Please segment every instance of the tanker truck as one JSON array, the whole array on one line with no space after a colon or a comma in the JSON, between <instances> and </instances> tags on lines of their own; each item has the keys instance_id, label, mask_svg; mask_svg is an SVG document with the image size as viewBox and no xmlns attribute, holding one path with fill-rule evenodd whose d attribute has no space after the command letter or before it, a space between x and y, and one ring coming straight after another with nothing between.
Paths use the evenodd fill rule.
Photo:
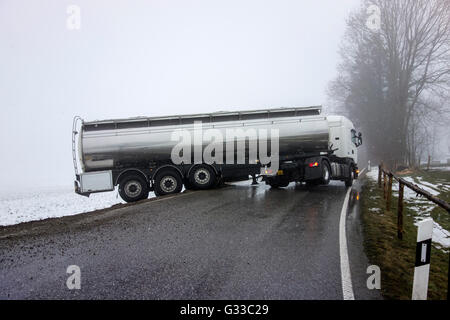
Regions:
<instances>
[{"instance_id":1,"label":"tanker truck","mask_svg":"<svg viewBox=\"0 0 450 320\"><path fill-rule=\"evenodd\" d=\"M308 107L278 108L244 111L181 115L158 117L140 117L124 119L85 121L79 117L74 117L72 135L72 148L75 173L75 192L86 197L93 193L112 191L117 187L121 198L128 203L146 199L152 190L156 196L178 193L183 189L209 189L226 182L261 178L265 183L273 188L287 187L291 182L301 182L310 185L326 185L332 180L342 180L348 188L358 176L357 149L362 143L361 133L357 133L351 121L343 116L323 116L321 106Z\"/></svg>"}]
</instances>

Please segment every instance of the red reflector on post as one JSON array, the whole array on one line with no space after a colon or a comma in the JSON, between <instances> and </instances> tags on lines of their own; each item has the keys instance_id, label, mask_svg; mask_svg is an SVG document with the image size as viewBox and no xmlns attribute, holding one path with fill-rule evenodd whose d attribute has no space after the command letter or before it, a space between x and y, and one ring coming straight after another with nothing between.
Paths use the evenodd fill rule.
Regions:
<instances>
[{"instance_id":1,"label":"red reflector on post","mask_svg":"<svg viewBox=\"0 0 450 320\"><path fill-rule=\"evenodd\" d=\"M309 163L309 167L317 167L319 165L318 162L313 162L315 163Z\"/></svg>"}]
</instances>

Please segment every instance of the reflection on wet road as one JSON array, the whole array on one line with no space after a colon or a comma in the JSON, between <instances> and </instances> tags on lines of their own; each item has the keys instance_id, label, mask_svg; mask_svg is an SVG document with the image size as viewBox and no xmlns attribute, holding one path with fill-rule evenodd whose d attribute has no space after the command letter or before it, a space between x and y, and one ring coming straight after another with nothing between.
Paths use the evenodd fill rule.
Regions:
<instances>
[{"instance_id":1,"label":"reflection on wet road","mask_svg":"<svg viewBox=\"0 0 450 320\"><path fill-rule=\"evenodd\" d=\"M340 181L311 189L292 183L288 188L275 190L262 184L252 186L247 181L216 190L189 193L164 200L146 202L96 215L86 215L64 220L60 225L44 232L32 232L28 235L4 238L0 243L0 298L79 298L217 299L342 299L339 251L339 220L346 189ZM70 265L80 265L82 277L81 290L68 290L66 268Z\"/></svg>"}]
</instances>

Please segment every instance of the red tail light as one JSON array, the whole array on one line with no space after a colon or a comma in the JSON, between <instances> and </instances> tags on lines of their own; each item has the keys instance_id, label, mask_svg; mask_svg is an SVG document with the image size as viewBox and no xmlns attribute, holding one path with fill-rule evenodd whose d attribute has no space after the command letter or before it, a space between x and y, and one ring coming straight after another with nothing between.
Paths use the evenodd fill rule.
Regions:
<instances>
[{"instance_id":1,"label":"red tail light","mask_svg":"<svg viewBox=\"0 0 450 320\"><path fill-rule=\"evenodd\" d=\"M317 167L319 165L318 162L312 162L314 163L309 163L309 167L313 168L311 167Z\"/></svg>"}]
</instances>

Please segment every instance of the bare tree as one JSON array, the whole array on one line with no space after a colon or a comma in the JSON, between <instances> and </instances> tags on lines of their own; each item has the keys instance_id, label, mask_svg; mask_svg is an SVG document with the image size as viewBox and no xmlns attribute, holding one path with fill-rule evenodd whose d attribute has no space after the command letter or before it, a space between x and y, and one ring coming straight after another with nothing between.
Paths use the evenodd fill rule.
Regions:
<instances>
[{"instance_id":1,"label":"bare tree","mask_svg":"<svg viewBox=\"0 0 450 320\"><path fill-rule=\"evenodd\" d=\"M351 118L362 128L370 145L369 151L370 156L392 162L407 162L412 165L416 163L420 154L424 152L422 144L430 142L426 138L429 133L426 129L432 122L449 118L448 100L450 91L450 0L365 0L359 9L350 16L347 22L347 31L342 43L340 53L342 61L338 68L339 76L330 84L329 95L336 105L346 111ZM377 31L367 25L367 8L375 4L379 9L380 24Z\"/></svg>"}]
</instances>

